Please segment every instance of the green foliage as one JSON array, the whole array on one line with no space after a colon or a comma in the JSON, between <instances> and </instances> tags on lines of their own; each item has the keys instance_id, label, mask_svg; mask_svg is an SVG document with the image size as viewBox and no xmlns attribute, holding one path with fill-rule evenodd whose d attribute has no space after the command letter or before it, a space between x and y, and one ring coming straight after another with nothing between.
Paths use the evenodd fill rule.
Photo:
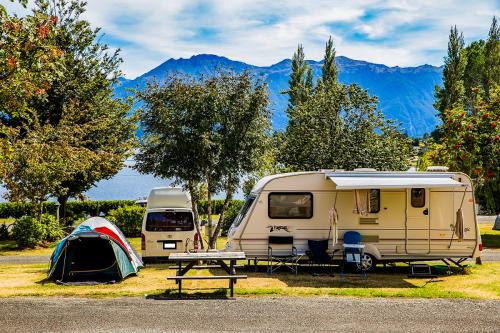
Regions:
<instances>
[{"instance_id":1,"label":"green foliage","mask_svg":"<svg viewBox=\"0 0 500 333\"><path fill-rule=\"evenodd\" d=\"M242 200L233 200L232 202L225 213L225 219L224 223L221 228L221 233L223 236L227 236L227 234L234 220L238 214L244 203L244 201Z\"/></svg>"},{"instance_id":2,"label":"green foliage","mask_svg":"<svg viewBox=\"0 0 500 333\"><path fill-rule=\"evenodd\" d=\"M112 210L120 207L134 204L134 201L130 200L104 200L100 201L69 201L66 208L67 214L67 219L66 224L69 225L73 224L77 220L86 216L97 216L101 214L107 215ZM15 218L19 218L25 215L29 215L31 211L31 204L27 202L7 202L3 203L0 203L0 218L7 218L11 217ZM42 211L54 215L56 214L56 202L44 202L42 206Z\"/></svg>"},{"instance_id":3,"label":"green foliage","mask_svg":"<svg viewBox=\"0 0 500 333\"><path fill-rule=\"evenodd\" d=\"M210 225L212 213L211 197L214 192L226 191L226 199L221 210L221 217L219 225L223 224L224 216L223 212L227 207L243 176L259 168L269 142L270 120L270 113L268 109L268 94L266 85L246 72L239 74L228 72L218 72L217 74L200 80L187 76L173 76L168 78L163 86L155 83L149 84L145 90L136 94L144 103L144 108L138 112L144 133L143 143L139 153L136 157L136 166L140 172L151 173L164 178L175 178L189 190L195 207L200 197L200 184L207 184L207 212ZM210 245L215 246L215 238L210 237Z\"/></svg>"},{"instance_id":4,"label":"green foliage","mask_svg":"<svg viewBox=\"0 0 500 333\"><path fill-rule=\"evenodd\" d=\"M125 236L130 237L139 237L141 234L142 225L145 209L146 208L139 206L136 205L132 206L124 206L110 211L107 217L113 223L123 232Z\"/></svg>"},{"instance_id":5,"label":"green foliage","mask_svg":"<svg viewBox=\"0 0 500 333\"><path fill-rule=\"evenodd\" d=\"M322 69L322 85L325 89L329 89L333 87L337 84L338 76L338 70L335 62L335 58L336 52L333 46L333 40L330 35L328 42L326 43L324 59Z\"/></svg>"},{"instance_id":6,"label":"green foliage","mask_svg":"<svg viewBox=\"0 0 500 333\"><path fill-rule=\"evenodd\" d=\"M57 197L62 206L63 217L67 198L76 197L102 179L110 178L123 167L123 162L132 152L135 142L135 119L128 116L131 103L113 98L112 91L113 85L120 74L118 67L121 62L117 52L110 52L105 44L100 43L99 30L91 28L89 23L81 19L87 5L81 1L54 0L40 0L35 3L34 13L22 19L2 15L0 25L7 28L0 36L0 101L0 119L3 133L2 151L6 158L1 165L9 200L22 201L27 200L32 203L31 215L38 216L41 212L41 203L50 197Z\"/></svg>"},{"instance_id":7,"label":"green foliage","mask_svg":"<svg viewBox=\"0 0 500 333\"><path fill-rule=\"evenodd\" d=\"M27 247L33 248L40 244L43 241L45 233L45 226L37 219L33 217L29 216L23 216L23 217L16 219L15 223L12 229L12 237L16 242L18 246L22 248Z\"/></svg>"},{"instance_id":8,"label":"green foliage","mask_svg":"<svg viewBox=\"0 0 500 333\"><path fill-rule=\"evenodd\" d=\"M500 29L494 16L487 41L474 41L463 50L463 37L458 35L456 27L450 32L449 52L445 62L445 67L443 74L444 87L438 90L435 106L438 110L443 123L437 130L433 141L428 143L428 150L421 160L423 165L430 162L447 166L453 171L461 171L471 176L476 187L476 197L485 212L493 214L500 212L500 111ZM466 98L462 98L461 91L464 86Z\"/></svg>"},{"instance_id":9,"label":"green foliage","mask_svg":"<svg viewBox=\"0 0 500 333\"><path fill-rule=\"evenodd\" d=\"M309 67L306 62L303 47L301 44L299 44L296 52L293 56L291 66L291 73L289 83L289 88L286 92L289 96L289 101L288 110L293 109L293 108L306 100L308 95L308 91L307 87L311 88L312 84L312 71L309 71Z\"/></svg>"},{"instance_id":10,"label":"green foliage","mask_svg":"<svg viewBox=\"0 0 500 333\"><path fill-rule=\"evenodd\" d=\"M410 140L399 132L397 128L391 121L387 121L380 112L376 110L377 99L368 95L367 91L356 85L345 86L338 83L333 84L329 89L316 89L312 95L303 103L297 106L289 112L289 122L283 139L280 143L278 159L289 171L302 171L333 168L351 170L355 168L365 167L376 168L380 170L400 170L408 168L410 155Z\"/></svg>"},{"instance_id":11,"label":"green foliage","mask_svg":"<svg viewBox=\"0 0 500 333\"><path fill-rule=\"evenodd\" d=\"M54 215L48 214L43 214L41 217L41 222L44 228L43 240L48 242L52 242L60 240L65 236L65 233Z\"/></svg>"},{"instance_id":12,"label":"green foliage","mask_svg":"<svg viewBox=\"0 0 500 333\"><path fill-rule=\"evenodd\" d=\"M464 47L464 40L462 32L459 34L456 26L453 26L450 31L448 46L448 53L444 60L445 63L443 71L443 88L436 86L436 93L435 91L436 100L434 106L440 113L441 118L444 122L442 113L447 109L463 103L465 90L464 85L464 71L467 63L466 54Z\"/></svg>"},{"instance_id":13,"label":"green foliage","mask_svg":"<svg viewBox=\"0 0 500 333\"><path fill-rule=\"evenodd\" d=\"M290 87L288 91L290 104L287 110L289 120L286 132L282 135L278 134L274 136L276 165L287 171L301 171L323 169L345 169L350 170L361 167L376 168L382 170L401 170L408 167L411 152L409 139L400 133L394 123L385 119L382 113L376 109L377 99L371 96L358 85L342 85L337 81L338 71L335 61L335 51L331 36L326 45L322 70L323 74L316 87L303 88L304 73L307 67L304 61L303 50L300 46L292 61L292 72L290 78ZM246 191L255 180L249 179Z\"/></svg>"}]
</instances>

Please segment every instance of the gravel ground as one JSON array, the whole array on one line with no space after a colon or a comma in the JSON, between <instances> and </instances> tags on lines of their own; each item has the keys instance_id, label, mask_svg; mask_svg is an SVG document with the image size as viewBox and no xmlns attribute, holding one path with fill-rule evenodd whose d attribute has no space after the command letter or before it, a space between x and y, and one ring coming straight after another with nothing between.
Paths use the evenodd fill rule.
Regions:
<instances>
[{"instance_id":1,"label":"gravel ground","mask_svg":"<svg viewBox=\"0 0 500 333\"><path fill-rule=\"evenodd\" d=\"M50 256L41 255L39 256L21 256L15 255L17 256L0 256L0 264L24 264L41 263L45 263L49 264ZM483 262L496 262L500 261L500 249L484 249L481 257Z\"/></svg>"},{"instance_id":2,"label":"gravel ground","mask_svg":"<svg viewBox=\"0 0 500 333\"><path fill-rule=\"evenodd\" d=\"M112 332L219 331L279 331L284 332L299 331L384 332L458 332L471 331L498 332L500 328L500 301L453 300L435 299L329 298L267 298L249 298L213 300L160 300L133 298L111 300L66 298L17 298L0 300L0 320L1 332Z\"/></svg>"},{"instance_id":3,"label":"gravel ground","mask_svg":"<svg viewBox=\"0 0 500 333\"><path fill-rule=\"evenodd\" d=\"M26 264L41 263L45 263L49 264L50 256L42 255L27 256L23 255L9 255L7 256L0 256L0 264Z\"/></svg>"}]
</instances>

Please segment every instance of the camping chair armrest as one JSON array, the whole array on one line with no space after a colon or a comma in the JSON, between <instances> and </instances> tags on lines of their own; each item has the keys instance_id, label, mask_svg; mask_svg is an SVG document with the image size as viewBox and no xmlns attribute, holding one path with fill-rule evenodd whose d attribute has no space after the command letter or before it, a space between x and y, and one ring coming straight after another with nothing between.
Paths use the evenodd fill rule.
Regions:
<instances>
[{"instance_id":1,"label":"camping chair armrest","mask_svg":"<svg viewBox=\"0 0 500 333\"><path fill-rule=\"evenodd\" d=\"M272 257L272 247L270 246L268 246L268 257Z\"/></svg>"},{"instance_id":2,"label":"camping chair armrest","mask_svg":"<svg viewBox=\"0 0 500 333\"><path fill-rule=\"evenodd\" d=\"M297 254L298 252L296 247L294 246L292 246L292 256L297 256Z\"/></svg>"}]
</instances>

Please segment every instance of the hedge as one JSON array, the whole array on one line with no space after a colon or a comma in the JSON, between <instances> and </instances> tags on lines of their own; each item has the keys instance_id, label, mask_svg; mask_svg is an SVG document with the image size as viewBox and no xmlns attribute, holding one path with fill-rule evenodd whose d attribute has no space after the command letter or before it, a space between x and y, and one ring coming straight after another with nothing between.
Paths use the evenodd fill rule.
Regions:
<instances>
[{"instance_id":1,"label":"hedge","mask_svg":"<svg viewBox=\"0 0 500 333\"><path fill-rule=\"evenodd\" d=\"M66 205L66 216L69 218L74 218L83 215L98 215L101 213L107 215L109 211L127 205L132 205L136 202L132 200L108 200L92 201L68 201ZM18 218L26 215L30 215L31 211L31 205L26 202L8 202L6 203L0 203L0 218ZM45 202L43 205L43 212L54 214L56 213L56 202Z\"/></svg>"},{"instance_id":2,"label":"hedge","mask_svg":"<svg viewBox=\"0 0 500 333\"><path fill-rule=\"evenodd\" d=\"M66 207L66 217L72 221L87 215L94 216L102 214L108 215L109 211L120 207L134 205L136 201L130 200L103 200L95 201L90 200L86 201L68 201ZM29 203L23 202L8 202L6 203L0 203L0 218L19 218L26 215L30 215L31 207ZM220 214L224 201L223 199L212 200L212 214ZM47 213L56 214L56 202L45 202L43 206L43 211ZM199 214L207 214L207 202L203 200L198 203ZM231 205L234 203L241 204L244 200L232 200Z\"/></svg>"}]
</instances>

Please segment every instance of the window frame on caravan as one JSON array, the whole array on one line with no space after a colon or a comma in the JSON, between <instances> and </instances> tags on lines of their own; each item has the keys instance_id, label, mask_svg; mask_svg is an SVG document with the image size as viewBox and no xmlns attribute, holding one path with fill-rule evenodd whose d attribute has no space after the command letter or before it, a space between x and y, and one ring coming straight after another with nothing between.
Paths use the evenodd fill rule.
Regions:
<instances>
[{"instance_id":1,"label":"window frame on caravan","mask_svg":"<svg viewBox=\"0 0 500 333\"><path fill-rule=\"evenodd\" d=\"M426 206L426 193L425 188L411 188L411 193L410 198L411 206L414 208L422 208ZM420 190L423 195L422 205L416 205L414 199L414 191L416 190Z\"/></svg>"},{"instance_id":2,"label":"window frame on caravan","mask_svg":"<svg viewBox=\"0 0 500 333\"><path fill-rule=\"evenodd\" d=\"M233 221L232 226L233 227L238 228L241 223L254 203L257 197L256 195L248 195L246 199L238 214Z\"/></svg>"},{"instance_id":3,"label":"window frame on caravan","mask_svg":"<svg viewBox=\"0 0 500 333\"><path fill-rule=\"evenodd\" d=\"M310 219L313 217L314 213L314 196L312 192L306 192L280 191L278 192L270 192L268 195L268 217L271 219ZM310 196L310 215L308 216L272 216L271 211L271 197L274 195L299 195Z\"/></svg>"},{"instance_id":4,"label":"window frame on caravan","mask_svg":"<svg viewBox=\"0 0 500 333\"><path fill-rule=\"evenodd\" d=\"M369 192L369 213L372 214L376 214L380 212L381 194L381 193L380 189L370 189ZM371 201L371 196L373 191L376 191L377 195L377 208L376 210L372 210Z\"/></svg>"}]
</instances>

